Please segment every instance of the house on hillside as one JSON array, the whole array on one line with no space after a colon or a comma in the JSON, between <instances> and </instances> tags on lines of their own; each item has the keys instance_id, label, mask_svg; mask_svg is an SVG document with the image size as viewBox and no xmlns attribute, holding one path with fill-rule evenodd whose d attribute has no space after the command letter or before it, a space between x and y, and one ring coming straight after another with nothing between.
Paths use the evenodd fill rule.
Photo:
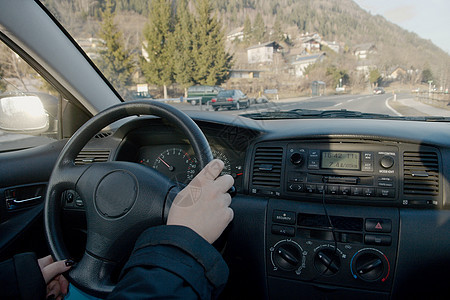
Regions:
<instances>
[{"instance_id":1,"label":"house on hillside","mask_svg":"<svg viewBox=\"0 0 450 300\"><path fill-rule=\"evenodd\" d=\"M360 44L355 46L353 52L353 53L357 58L362 60L368 58L370 54L376 53L377 50L374 44L372 43L366 43L364 44Z\"/></svg>"},{"instance_id":2,"label":"house on hillside","mask_svg":"<svg viewBox=\"0 0 450 300\"><path fill-rule=\"evenodd\" d=\"M281 52L282 48L282 46L278 44L279 43L272 41L274 42L269 42L256 45L247 48L247 54L248 62L249 64L258 63L269 63L273 62L274 58L274 53Z\"/></svg>"},{"instance_id":3,"label":"house on hillside","mask_svg":"<svg viewBox=\"0 0 450 300\"><path fill-rule=\"evenodd\" d=\"M327 41L322 41L322 45L324 45L331 49L333 51L337 53L339 53L341 50L341 46L338 42L334 41L333 42Z\"/></svg>"},{"instance_id":4,"label":"house on hillside","mask_svg":"<svg viewBox=\"0 0 450 300\"><path fill-rule=\"evenodd\" d=\"M406 77L407 73L407 71L401 67L397 67L399 66L395 67L388 71L387 78L395 80L400 80Z\"/></svg>"},{"instance_id":5,"label":"house on hillside","mask_svg":"<svg viewBox=\"0 0 450 300\"><path fill-rule=\"evenodd\" d=\"M310 65L320 62L321 62L326 58L326 54L327 53L324 52L311 55L293 57L293 59L291 59L290 65L289 72L291 75L295 75L297 77L303 77L305 69Z\"/></svg>"},{"instance_id":6,"label":"house on hillside","mask_svg":"<svg viewBox=\"0 0 450 300\"><path fill-rule=\"evenodd\" d=\"M234 41L243 41L244 37L244 30L243 32L244 27L239 27L231 31L227 34L227 41L233 42Z\"/></svg>"}]
</instances>

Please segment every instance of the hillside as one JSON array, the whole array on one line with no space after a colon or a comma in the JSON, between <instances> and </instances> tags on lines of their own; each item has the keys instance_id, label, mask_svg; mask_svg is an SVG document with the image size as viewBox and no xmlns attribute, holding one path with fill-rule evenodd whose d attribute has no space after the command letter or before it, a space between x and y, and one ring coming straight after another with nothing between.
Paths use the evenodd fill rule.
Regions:
<instances>
[{"instance_id":1,"label":"hillside","mask_svg":"<svg viewBox=\"0 0 450 300\"><path fill-rule=\"evenodd\" d=\"M351 48L358 44L367 43L372 43L376 45L380 59L379 63L384 65L401 66L406 68L423 69L429 66L436 75L450 68L450 56L431 42L388 21L382 16L374 16L361 8L354 2L350 0L238 0L230 1L214 0L219 11L225 27L230 30L239 26L243 26L247 14L253 21L258 11L262 14L267 27L272 28L275 22L275 15L279 16L283 28L296 27L299 32L317 32L326 40L343 42L347 47Z\"/></svg>"}]
</instances>

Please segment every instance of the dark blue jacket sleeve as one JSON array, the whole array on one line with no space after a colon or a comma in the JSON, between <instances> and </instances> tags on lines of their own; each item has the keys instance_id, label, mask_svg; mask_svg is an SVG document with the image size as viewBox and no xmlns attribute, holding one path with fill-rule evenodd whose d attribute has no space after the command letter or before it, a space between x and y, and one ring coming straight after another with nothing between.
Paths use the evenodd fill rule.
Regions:
<instances>
[{"instance_id":1,"label":"dark blue jacket sleeve","mask_svg":"<svg viewBox=\"0 0 450 300\"><path fill-rule=\"evenodd\" d=\"M37 261L37 256L33 253L24 253L16 255L10 259L0 263L0 299L45 299L46 291L46 285Z\"/></svg>"},{"instance_id":2,"label":"dark blue jacket sleeve","mask_svg":"<svg viewBox=\"0 0 450 300\"><path fill-rule=\"evenodd\" d=\"M228 268L222 257L213 246L189 228L181 226L158 226L146 230L138 239L134 249L120 276L120 280L113 292L109 295L108 299L216 299L224 287L228 277Z\"/></svg>"}]
</instances>

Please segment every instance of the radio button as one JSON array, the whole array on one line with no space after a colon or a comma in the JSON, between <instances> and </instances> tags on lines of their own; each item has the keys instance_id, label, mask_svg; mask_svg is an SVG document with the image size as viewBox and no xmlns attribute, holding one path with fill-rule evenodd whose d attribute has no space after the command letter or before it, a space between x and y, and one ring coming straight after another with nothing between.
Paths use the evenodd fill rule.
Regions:
<instances>
[{"instance_id":1,"label":"radio button","mask_svg":"<svg viewBox=\"0 0 450 300\"><path fill-rule=\"evenodd\" d=\"M319 160L317 159L311 159L311 157L308 161L308 169L317 169L318 171L319 167Z\"/></svg>"},{"instance_id":2,"label":"radio button","mask_svg":"<svg viewBox=\"0 0 450 300\"><path fill-rule=\"evenodd\" d=\"M362 167L362 171L367 172L373 172L373 162L363 162Z\"/></svg>"},{"instance_id":3,"label":"radio button","mask_svg":"<svg viewBox=\"0 0 450 300\"><path fill-rule=\"evenodd\" d=\"M380 188L378 189L377 190L377 196L379 197L390 198L394 198L395 196L395 189L384 188Z\"/></svg>"},{"instance_id":4,"label":"radio button","mask_svg":"<svg viewBox=\"0 0 450 300\"><path fill-rule=\"evenodd\" d=\"M379 187L393 187L394 185L394 183L393 182L389 182L379 181L378 184Z\"/></svg>"},{"instance_id":5,"label":"radio button","mask_svg":"<svg viewBox=\"0 0 450 300\"><path fill-rule=\"evenodd\" d=\"M312 184L306 184L305 187L305 191L309 193L314 193L316 190L316 185Z\"/></svg>"},{"instance_id":6,"label":"radio button","mask_svg":"<svg viewBox=\"0 0 450 300\"><path fill-rule=\"evenodd\" d=\"M321 194L323 194L324 189L324 185L323 184L320 184L316 185L316 193Z\"/></svg>"},{"instance_id":7,"label":"radio button","mask_svg":"<svg viewBox=\"0 0 450 300\"><path fill-rule=\"evenodd\" d=\"M350 195L351 193L351 187L347 186L340 186L340 194L343 195Z\"/></svg>"},{"instance_id":8,"label":"radio button","mask_svg":"<svg viewBox=\"0 0 450 300\"><path fill-rule=\"evenodd\" d=\"M363 191L363 195L369 197L375 196L375 189L373 188L364 188Z\"/></svg>"},{"instance_id":9,"label":"radio button","mask_svg":"<svg viewBox=\"0 0 450 300\"><path fill-rule=\"evenodd\" d=\"M304 190L304 185L302 184L293 184L289 183L288 186L288 190L294 192L303 192Z\"/></svg>"},{"instance_id":10,"label":"radio button","mask_svg":"<svg viewBox=\"0 0 450 300\"><path fill-rule=\"evenodd\" d=\"M363 156L364 161L373 161L373 152L365 152L364 151Z\"/></svg>"},{"instance_id":11,"label":"radio button","mask_svg":"<svg viewBox=\"0 0 450 300\"><path fill-rule=\"evenodd\" d=\"M339 186L330 185L332 186L327 186L327 193L333 195L334 195L338 194L339 190Z\"/></svg>"},{"instance_id":12,"label":"radio button","mask_svg":"<svg viewBox=\"0 0 450 300\"><path fill-rule=\"evenodd\" d=\"M363 194L363 188L359 187L351 187L351 195L354 196L362 196Z\"/></svg>"},{"instance_id":13,"label":"radio button","mask_svg":"<svg viewBox=\"0 0 450 300\"><path fill-rule=\"evenodd\" d=\"M312 158L319 159L319 152L320 154L319 150L310 150L309 153L309 158Z\"/></svg>"}]
</instances>

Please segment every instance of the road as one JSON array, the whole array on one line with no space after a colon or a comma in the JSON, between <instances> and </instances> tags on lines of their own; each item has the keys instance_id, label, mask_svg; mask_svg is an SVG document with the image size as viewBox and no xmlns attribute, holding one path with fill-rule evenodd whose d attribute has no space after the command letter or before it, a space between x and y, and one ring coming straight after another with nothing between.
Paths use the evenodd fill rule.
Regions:
<instances>
[{"instance_id":1,"label":"road","mask_svg":"<svg viewBox=\"0 0 450 300\"><path fill-rule=\"evenodd\" d=\"M340 95L324 96L309 98L297 98L275 101L270 101L269 103L257 104L252 104L248 109L238 110L221 110L218 112L222 113L236 115L244 113L252 113L279 110L306 109L329 110L337 110L344 109L365 112L377 113L393 115L397 115L399 113L391 107L388 100L394 96L391 94L384 94L380 95ZM185 111L194 110L200 110L200 106L192 106L185 104L178 104L177 107Z\"/></svg>"}]
</instances>

